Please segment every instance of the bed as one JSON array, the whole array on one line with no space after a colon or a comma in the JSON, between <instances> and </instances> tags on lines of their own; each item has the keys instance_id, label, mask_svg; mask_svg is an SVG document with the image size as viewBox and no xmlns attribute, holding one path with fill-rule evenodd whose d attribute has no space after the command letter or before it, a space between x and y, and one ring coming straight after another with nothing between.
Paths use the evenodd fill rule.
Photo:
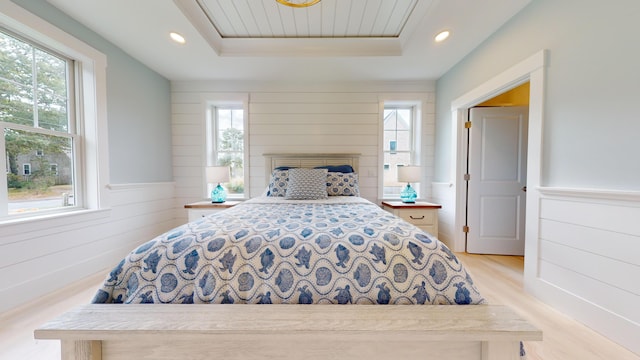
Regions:
<instances>
[{"instance_id":1,"label":"bed","mask_svg":"<svg viewBox=\"0 0 640 360\"><path fill-rule=\"evenodd\" d=\"M132 334L125 317L104 329L104 319L114 319L121 308L133 316L148 312L147 323L161 312L168 322L172 339L195 340L185 334L193 333L192 323L202 321L196 328L197 334L232 341L228 336L259 336L245 339L242 348L251 348L247 342L258 341L254 352L235 355L224 349L225 358L261 358L268 347L263 336L272 336L278 345L272 349L279 357L334 358L340 343L346 351L357 344L375 349L383 342L405 343L408 333L422 334L433 354L449 354L446 358L515 359L521 355L520 340L539 340L540 332L506 309L488 306L465 268L451 251L434 236L383 210L377 205L358 196L358 154L266 154L265 159L266 178L270 180L264 194L232 208L180 226L135 248L111 270L90 305L69 316L86 321L98 315L86 329L95 338L100 331L119 329L122 334ZM139 319L134 334L150 332L158 336L152 342L155 349L167 341L159 330ZM392 355L413 356L415 349L408 352L396 349L390 353L379 350L356 352L363 358L382 357ZM92 354L98 345L84 337L81 342L73 342L73 354ZM282 345L283 336L295 340L302 333L309 337L298 341L314 351L294 350ZM129 344L128 350L113 358L143 358L145 347ZM68 317L56 323L79 330ZM52 336L51 328L44 326L36 335ZM332 304L358 305L340 310ZM180 313L188 320L167 320ZM204 359L201 349L189 356ZM204 304L244 304L240 306L213 306ZM255 330L246 324L265 322ZM297 317L314 319L301 325ZM440 338L449 332L448 342ZM343 341L354 335L353 343ZM157 350L151 358L160 358ZM328 352L323 354L320 342ZM452 328L443 329L443 322ZM166 348L159 353L170 354Z\"/></svg>"}]
</instances>

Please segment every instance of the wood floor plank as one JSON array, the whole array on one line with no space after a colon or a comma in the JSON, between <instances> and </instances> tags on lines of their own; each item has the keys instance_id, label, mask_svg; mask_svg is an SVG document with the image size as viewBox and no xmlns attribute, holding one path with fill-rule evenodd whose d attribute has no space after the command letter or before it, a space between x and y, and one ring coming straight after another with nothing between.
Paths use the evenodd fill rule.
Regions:
<instances>
[{"instance_id":1,"label":"wood floor plank","mask_svg":"<svg viewBox=\"0 0 640 360\"><path fill-rule=\"evenodd\" d=\"M523 291L523 280L524 258L515 256L485 255L478 255L462 253L456 253L458 257L467 267L476 285L488 301L493 304L509 305L512 309L543 331L543 342L524 342L527 353L527 360L563 360L567 359L610 360L639 360L640 356L635 354L589 328L563 314Z\"/></svg>"}]
</instances>

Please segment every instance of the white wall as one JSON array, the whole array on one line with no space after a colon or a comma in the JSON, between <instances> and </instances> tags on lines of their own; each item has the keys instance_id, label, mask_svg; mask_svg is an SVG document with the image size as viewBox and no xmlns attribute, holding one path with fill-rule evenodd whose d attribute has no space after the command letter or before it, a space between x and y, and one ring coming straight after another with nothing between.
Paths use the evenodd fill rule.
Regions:
<instances>
[{"instance_id":1,"label":"white wall","mask_svg":"<svg viewBox=\"0 0 640 360\"><path fill-rule=\"evenodd\" d=\"M263 153L360 153L360 188L362 196L374 202L378 201L379 170L381 165L379 152L381 114L380 101L386 99L425 99L422 111L422 164L427 166L425 174L432 174L434 154L434 102L433 83L353 84L311 85L251 84L204 82L172 82L173 153L174 175L176 183L177 209L187 203L205 199L203 169L205 162L205 139L204 128L206 101L235 94L245 94L249 100L249 153L250 195L255 196L262 194L266 184ZM430 186L426 183L424 197L430 197ZM186 220L186 211L182 210L178 216Z\"/></svg>"},{"instance_id":2,"label":"white wall","mask_svg":"<svg viewBox=\"0 0 640 360\"><path fill-rule=\"evenodd\" d=\"M452 101L473 91L512 66L545 49L547 54L543 89L541 157L539 187L532 189L534 203L526 218L535 231L527 231L525 261L525 284L527 289L548 303L632 350L640 354L639 338L637 272L640 265L640 244L637 218L640 205L640 162L636 159L640 149L637 139L640 129L635 101L640 95L640 72L635 71L640 59L640 48L634 46L640 25L635 19L640 10L640 2L632 0L596 1L537 0L533 2L485 42L438 80L436 112L437 137L436 180L443 184L457 181L451 178L456 146L453 134L456 119L451 118ZM443 186L442 195L446 200L450 194Z\"/></svg>"},{"instance_id":3,"label":"white wall","mask_svg":"<svg viewBox=\"0 0 640 360\"><path fill-rule=\"evenodd\" d=\"M2 225L2 234L0 243L0 313L37 299L44 295L97 272L102 272L106 275L111 268L115 267L122 257L138 245L175 226L173 203L174 191L174 183L155 183L153 184L134 184L112 185L108 191L111 207L82 215L74 214L36 222Z\"/></svg>"},{"instance_id":4,"label":"white wall","mask_svg":"<svg viewBox=\"0 0 640 360\"><path fill-rule=\"evenodd\" d=\"M443 206L439 211L438 232L438 238L454 251L464 251L464 247L456 250L455 242L455 212L456 208L454 183L433 182L432 185L432 201Z\"/></svg>"}]
</instances>

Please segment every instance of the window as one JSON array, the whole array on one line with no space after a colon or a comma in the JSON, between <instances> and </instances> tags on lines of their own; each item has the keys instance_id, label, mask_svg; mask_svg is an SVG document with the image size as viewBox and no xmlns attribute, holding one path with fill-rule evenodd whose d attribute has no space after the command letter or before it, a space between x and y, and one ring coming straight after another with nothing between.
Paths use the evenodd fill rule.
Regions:
<instances>
[{"instance_id":1,"label":"window","mask_svg":"<svg viewBox=\"0 0 640 360\"><path fill-rule=\"evenodd\" d=\"M4 135L3 150L6 155L7 185L2 191L7 191L8 208L3 211L10 215L31 211L47 210L60 207L62 194L75 194L74 176L75 160L74 149L77 139L70 105L73 93L73 61L52 51L13 34L3 29L0 34L0 129ZM54 160L59 163L68 176L60 178L51 172L51 164ZM19 176L18 165L23 162L23 172L24 177ZM38 205L34 206L32 200L38 199Z\"/></svg>"},{"instance_id":2,"label":"window","mask_svg":"<svg viewBox=\"0 0 640 360\"><path fill-rule=\"evenodd\" d=\"M230 182L225 185L229 198L243 198L245 193L245 125L244 110L242 105L220 105L212 107L212 117L213 123L210 127L211 134L210 141L213 146L211 147L213 152L209 158L210 165L227 166L230 168ZM209 187L206 194L209 194L211 189Z\"/></svg>"},{"instance_id":3,"label":"window","mask_svg":"<svg viewBox=\"0 0 640 360\"><path fill-rule=\"evenodd\" d=\"M58 170L58 164L51 164L50 167L51 174L54 176L58 176L59 175Z\"/></svg>"},{"instance_id":4,"label":"window","mask_svg":"<svg viewBox=\"0 0 640 360\"><path fill-rule=\"evenodd\" d=\"M47 221L61 215L73 216L75 220L96 219L96 211L106 216L109 208L109 175L106 106L106 55L10 1L0 1L0 149L4 156L0 157L0 168L4 164L7 176L0 176L0 227L17 222L26 224L25 219ZM24 163L30 163L31 182L25 183L22 175L16 176ZM38 199L28 207L24 207L27 199ZM58 175L53 177L52 164L56 165ZM37 156L40 149L43 156Z\"/></svg>"},{"instance_id":5,"label":"window","mask_svg":"<svg viewBox=\"0 0 640 360\"><path fill-rule=\"evenodd\" d=\"M398 167L406 165L418 165L416 130L416 111L415 106L405 105L389 105L385 104L383 118L383 198L392 199L400 197L400 193L402 188L407 185L397 181L397 171ZM414 188L420 195L419 184L411 184Z\"/></svg>"}]
</instances>

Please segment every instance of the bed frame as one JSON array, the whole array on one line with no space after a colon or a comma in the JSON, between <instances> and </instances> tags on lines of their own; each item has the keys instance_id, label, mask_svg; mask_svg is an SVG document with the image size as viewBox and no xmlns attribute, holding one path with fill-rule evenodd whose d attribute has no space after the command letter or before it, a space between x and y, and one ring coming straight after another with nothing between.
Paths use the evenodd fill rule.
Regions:
<instances>
[{"instance_id":1,"label":"bed frame","mask_svg":"<svg viewBox=\"0 0 640 360\"><path fill-rule=\"evenodd\" d=\"M345 359L382 360L396 359L511 360L520 359L520 341L542 341L542 333L507 307L495 305L442 306L378 305L217 305L204 304L182 305L166 304L138 305L88 304L66 313L35 330L35 339L61 339L62 360L87 360L194 359L256 360L260 359L305 360ZM265 154L266 181L268 182L273 168L280 166L308 167L349 164L359 171L359 154Z\"/></svg>"},{"instance_id":2,"label":"bed frame","mask_svg":"<svg viewBox=\"0 0 640 360\"><path fill-rule=\"evenodd\" d=\"M61 339L62 360L129 360L152 359L159 360L192 359L255 360L259 359L308 360L347 359L375 360L408 359L519 360L520 340L535 341L543 339L541 332L505 306L483 305L456 306L452 305L415 306L407 305L221 305L198 304L190 305L175 304L130 305L94 304L80 307L45 324L35 331L35 339Z\"/></svg>"}]
</instances>

